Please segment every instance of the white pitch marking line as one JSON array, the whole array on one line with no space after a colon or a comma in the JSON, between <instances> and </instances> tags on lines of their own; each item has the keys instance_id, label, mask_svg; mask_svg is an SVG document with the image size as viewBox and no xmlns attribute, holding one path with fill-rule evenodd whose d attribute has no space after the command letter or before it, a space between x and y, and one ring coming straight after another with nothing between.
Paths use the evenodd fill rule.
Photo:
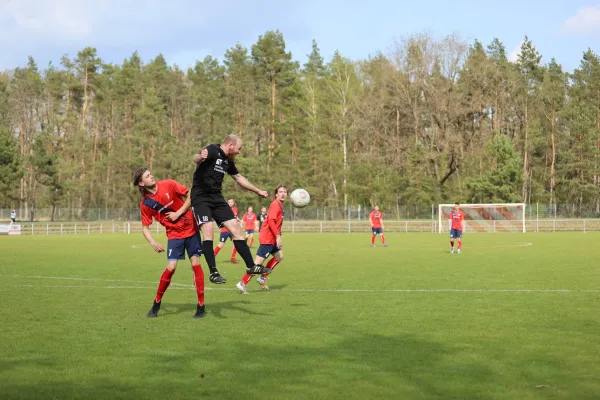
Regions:
<instances>
[{"instance_id":1,"label":"white pitch marking line","mask_svg":"<svg viewBox=\"0 0 600 400\"><path fill-rule=\"evenodd\" d=\"M379 290L375 289L270 289L270 291L278 291L303 293L600 293L600 289L579 290L567 289L383 289ZM22 285L15 285L12 287L49 288L70 288L93 289L132 289L155 290L155 286L150 287L142 286L112 286L76 285L39 285L26 284ZM237 291L237 288L218 288L206 287L204 291ZM172 287L171 290L194 290L194 287Z\"/></svg>"},{"instance_id":2,"label":"white pitch marking line","mask_svg":"<svg viewBox=\"0 0 600 400\"><path fill-rule=\"evenodd\" d=\"M150 244L148 243L144 244L140 244L132 245L131 247L136 249L139 248L144 248L150 246Z\"/></svg>"}]
</instances>

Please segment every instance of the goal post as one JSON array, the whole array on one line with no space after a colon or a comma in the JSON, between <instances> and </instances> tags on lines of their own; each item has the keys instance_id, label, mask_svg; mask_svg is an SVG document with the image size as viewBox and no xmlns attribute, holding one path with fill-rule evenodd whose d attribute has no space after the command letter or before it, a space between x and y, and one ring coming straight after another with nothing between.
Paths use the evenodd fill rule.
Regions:
<instances>
[{"instance_id":1,"label":"goal post","mask_svg":"<svg viewBox=\"0 0 600 400\"><path fill-rule=\"evenodd\" d=\"M460 204L460 209L464 212L465 228L466 232L526 232L525 213L526 203L492 203L490 204ZM448 232L449 228L448 220L451 212L454 208L455 204L439 204L438 211L438 227L439 233Z\"/></svg>"}]
</instances>

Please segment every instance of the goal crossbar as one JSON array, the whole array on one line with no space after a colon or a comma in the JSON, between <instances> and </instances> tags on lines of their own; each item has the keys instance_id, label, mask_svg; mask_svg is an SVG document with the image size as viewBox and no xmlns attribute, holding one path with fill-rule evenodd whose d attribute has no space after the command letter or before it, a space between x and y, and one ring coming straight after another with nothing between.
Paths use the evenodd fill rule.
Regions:
<instances>
[{"instance_id":1,"label":"goal crossbar","mask_svg":"<svg viewBox=\"0 0 600 400\"><path fill-rule=\"evenodd\" d=\"M509 216L515 218L509 219L508 218L502 219L493 219L494 232L496 229L496 221L511 221L519 223L519 231L526 232L525 216L526 216L526 203L472 203L470 204L460 204L460 208L464 211L470 209L488 209L492 210L496 209L500 210L504 209L505 210L512 208L517 211L513 213L508 212ZM438 229L439 233L443 232L448 223L445 220L450 213L443 214L445 209L453 209L456 204L439 204L438 209ZM473 218L465 218L465 223L468 227L468 221ZM465 217L470 217L469 213L465 213ZM482 217L480 220L484 220Z\"/></svg>"}]
</instances>

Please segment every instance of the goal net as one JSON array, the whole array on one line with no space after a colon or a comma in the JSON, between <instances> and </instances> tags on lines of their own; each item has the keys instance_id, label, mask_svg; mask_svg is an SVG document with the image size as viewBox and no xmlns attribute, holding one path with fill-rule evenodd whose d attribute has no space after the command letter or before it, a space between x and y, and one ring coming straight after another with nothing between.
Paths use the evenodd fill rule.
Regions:
<instances>
[{"instance_id":1,"label":"goal net","mask_svg":"<svg viewBox=\"0 0 600 400\"><path fill-rule=\"evenodd\" d=\"M508 204L461 204L460 208L464 215L465 232L525 232L525 209L526 205L523 203L512 203ZM449 232L449 216L454 207L454 204L440 204L438 211L438 225L439 233Z\"/></svg>"}]
</instances>

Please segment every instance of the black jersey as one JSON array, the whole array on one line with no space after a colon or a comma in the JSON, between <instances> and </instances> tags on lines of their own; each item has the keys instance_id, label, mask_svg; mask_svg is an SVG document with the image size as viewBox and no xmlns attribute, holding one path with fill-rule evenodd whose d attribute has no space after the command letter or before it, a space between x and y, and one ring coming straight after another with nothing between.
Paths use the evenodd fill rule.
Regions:
<instances>
[{"instance_id":1,"label":"black jersey","mask_svg":"<svg viewBox=\"0 0 600 400\"><path fill-rule=\"evenodd\" d=\"M236 175L239 173L233 161L229 159L218 144L212 144L207 146L208 156L204 161L197 165L193 178L193 184L191 192L191 196L192 200L206 194L222 194L222 185L225 174Z\"/></svg>"},{"instance_id":2,"label":"black jersey","mask_svg":"<svg viewBox=\"0 0 600 400\"><path fill-rule=\"evenodd\" d=\"M266 220L267 216L267 214L265 214L261 213L259 216L259 230L261 226L262 227L263 222Z\"/></svg>"}]
</instances>

